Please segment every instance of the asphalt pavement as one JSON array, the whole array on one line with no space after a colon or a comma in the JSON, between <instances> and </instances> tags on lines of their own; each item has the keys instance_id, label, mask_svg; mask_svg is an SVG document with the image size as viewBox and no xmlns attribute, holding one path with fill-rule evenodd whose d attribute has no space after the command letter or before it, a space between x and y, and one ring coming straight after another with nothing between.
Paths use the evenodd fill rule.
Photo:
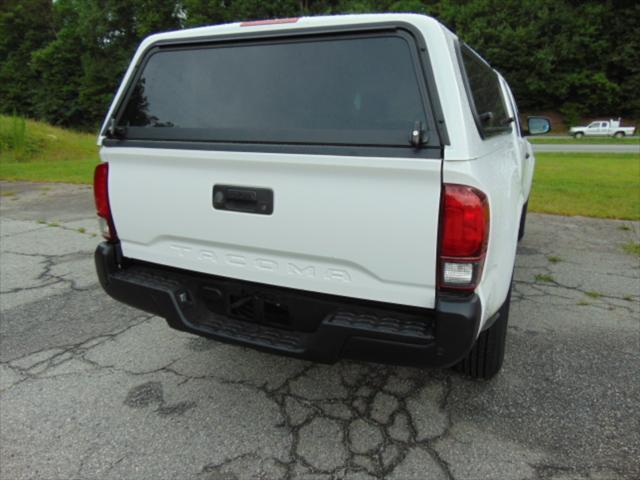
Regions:
<instances>
[{"instance_id":1,"label":"asphalt pavement","mask_svg":"<svg viewBox=\"0 0 640 480\"><path fill-rule=\"evenodd\" d=\"M640 142L636 144L553 144L540 144L532 143L534 152L539 152L588 153L635 153L640 155Z\"/></svg>"},{"instance_id":2,"label":"asphalt pavement","mask_svg":"<svg viewBox=\"0 0 640 480\"><path fill-rule=\"evenodd\" d=\"M0 478L9 480L134 479L371 479L612 480L640 478L640 259L622 250L625 243L640 240L640 223L529 214L526 235L519 248L504 370L492 382L473 381L446 370L430 370L345 361L332 365L319 365L219 343L169 329L163 320L112 301L98 286L91 256L99 240L89 187L0 182Z\"/></svg>"}]
</instances>

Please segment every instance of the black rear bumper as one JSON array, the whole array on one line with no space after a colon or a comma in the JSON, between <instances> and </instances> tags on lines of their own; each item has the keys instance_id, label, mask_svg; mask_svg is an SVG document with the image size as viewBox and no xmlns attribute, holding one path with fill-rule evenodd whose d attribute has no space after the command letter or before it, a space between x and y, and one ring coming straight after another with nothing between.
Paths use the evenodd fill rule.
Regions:
<instances>
[{"instance_id":1,"label":"black rear bumper","mask_svg":"<svg viewBox=\"0 0 640 480\"><path fill-rule=\"evenodd\" d=\"M171 327L226 342L244 345L276 353L323 362L334 362L343 357L411 365L448 366L458 362L469 352L477 336L481 314L480 301L475 294L465 298L439 297L435 310L416 308L313 293L208 275L119 258L119 246L105 242L99 245L95 253L96 268L101 285L110 296L124 303L165 318Z\"/></svg>"}]
</instances>

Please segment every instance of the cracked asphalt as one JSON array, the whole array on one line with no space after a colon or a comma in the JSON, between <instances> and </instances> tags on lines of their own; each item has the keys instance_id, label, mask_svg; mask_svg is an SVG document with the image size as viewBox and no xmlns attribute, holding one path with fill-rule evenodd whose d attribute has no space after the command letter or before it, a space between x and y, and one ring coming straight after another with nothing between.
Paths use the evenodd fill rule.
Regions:
<instances>
[{"instance_id":1,"label":"cracked asphalt","mask_svg":"<svg viewBox=\"0 0 640 480\"><path fill-rule=\"evenodd\" d=\"M607 480L640 479L640 259L623 251L624 243L640 240L640 223L537 215L529 215L526 235L519 248L504 370L491 382L470 381L451 372L350 362L327 366L255 352L170 330L163 320L111 301L98 285L91 256L98 240L90 187L0 182L0 478L9 480L134 479L402 479L482 479Z\"/></svg>"}]
</instances>

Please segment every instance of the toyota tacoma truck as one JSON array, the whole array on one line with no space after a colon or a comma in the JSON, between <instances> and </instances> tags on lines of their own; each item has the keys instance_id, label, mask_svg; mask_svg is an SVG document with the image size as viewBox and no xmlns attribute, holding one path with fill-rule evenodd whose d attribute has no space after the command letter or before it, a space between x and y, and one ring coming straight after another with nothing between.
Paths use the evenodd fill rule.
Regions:
<instances>
[{"instance_id":1,"label":"toyota tacoma truck","mask_svg":"<svg viewBox=\"0 0 640 480\"><path fill-rule=\"evenodd\" d=\"M585 136L612 136L618 138L622 138L626 136L633 136L635 132L635 127L622 127L620 119L614 120L612 119L608 121L600 120L592 122L587 126L570 127L570 134L575 138L581 138Z\"/></svg>"},{"instance_id":2,"label":"toyota tacoma truck","mask_svg":"<svg viewBox=\"0 0 640 480\"><path fill-rule=\"evenodd\" d=\"M96 208L105 239L94 252L98 276L104 291L117 300L165 318L171 327L217 340L325 363L352 357L369 361L454 368L474 378L491 378L502 366L517 241L522 237L535 160L525 134L546 133L550 127L547 118L529 117L526 130L521 128L514 98L505 79L474 51L432 17L410 14L381 14L296 18L227 24L151 35L141 43L120 85L99 134L100 158L94 180Z\"/></svg>"}]
</instances>

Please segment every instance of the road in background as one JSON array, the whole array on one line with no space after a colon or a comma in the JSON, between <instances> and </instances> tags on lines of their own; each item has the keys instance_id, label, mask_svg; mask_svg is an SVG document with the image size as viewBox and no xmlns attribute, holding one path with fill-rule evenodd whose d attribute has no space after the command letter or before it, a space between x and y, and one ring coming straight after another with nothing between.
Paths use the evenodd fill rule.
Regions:
<instances>
[{"instance_id":1,"label":"road in background","mask_svg":"<svg viewBox=\"0 0 640 480\"><path fill-rule=\"evenodd\" d=\"M540 144L532 143L533 148L535 153L542 152L560 152L569 153L573 152L582 153L636 153L640 155L640 143L636 144L553 144Z\"/></svg>"},{"instance_id":2,"label":"road in background","mask_svg":"<svg viewBox=\"0 0 640 480\"><path fill-rule=\"evenodd\" d=\"M174 479L340 479L525 480L616 480L640 478L640 258L623 252L622 244L640 239L640 223L529 214L525 238L519 247L504 370L491 382L471 381L446 370L429 370L346 361L327 366L266 354L170 330L163 320L113 301L98 286L92 256L98 239L90 187L0 183L0 463L0 479Z\"/></svg>"}]
</instances>

